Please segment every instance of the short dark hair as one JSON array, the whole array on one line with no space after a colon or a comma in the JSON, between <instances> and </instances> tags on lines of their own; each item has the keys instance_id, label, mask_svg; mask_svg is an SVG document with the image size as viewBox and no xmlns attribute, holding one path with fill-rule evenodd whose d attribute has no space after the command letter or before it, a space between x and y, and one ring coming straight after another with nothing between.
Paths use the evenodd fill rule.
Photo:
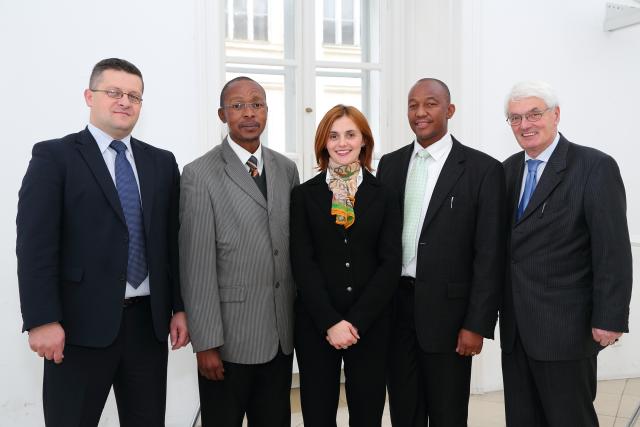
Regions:
<instances>
[{"instance_id":1,"label":"short dark hair","mask_svg":"<svg viewBox=\"0 0 640 427\"><path fill-rule=\"evenodd\" d=\"M220 93L220 101L219 99L220 104L220 108L224 108L224 98L228 89L230 85L238 81L249 81L254 83L259 86L262 90L265 96L265 101L266 99L266 92L262 86L256 81L246 76L239 76L228 81L223 87Z\"/></svg>"},{"instance_id":2,"label":"short dark hair","mask_svg":"<svg viewBox=\"0 0 640 427\"><path fill-rule=\"evenodd\" d=\"M108 58L100 61L94 66L90 77L89 88L94 90L102 74L106 70L116 70L139 76L142 82L142 91L144 91L144 81L140 70L133 64L127 60L116 58Z\"/></svg>"},{"instance_id":3,"label":"short dark hair","mask_svg":"<svg viewBox=\"0 0 640 427\"><path fill-rule=\"evenodd\" d=\"M415 83L413 87L417 86L420 83L429 81L437 84L443 88L445 92L447 102L450 103L451 101L451 96L450 91L447 85L442 81L438 79L434 78L421 78Z\"/></svg>"}]
</instances>

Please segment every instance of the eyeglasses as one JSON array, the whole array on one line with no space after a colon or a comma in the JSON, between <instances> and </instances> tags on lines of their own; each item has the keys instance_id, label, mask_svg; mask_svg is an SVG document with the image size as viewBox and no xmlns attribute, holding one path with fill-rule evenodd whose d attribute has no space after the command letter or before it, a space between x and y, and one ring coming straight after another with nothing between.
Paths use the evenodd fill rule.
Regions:
<instances>
[{"instance_id":1,"label":"eyeglasses","mask_svg":"<svg viewBox=\"0 0 640 427\"><path fill-rule=\"evenodd\" d=\"M253 102L251 103L236 103L228 105L223 105L222 109L223 108L231 110L237 112L244 111L247 107L254 111L258 111L267 108L266 103L260 102Z\"/></svg>"},{"instance_id":2,"label":"eyeglasses","mask_svg":"<svg viewBox=\"0 0 640 427\"><path fill-rule=\"evenodd\" d=\"M535 122L540 120L545 112L549 111L553 108L548 108L541 111L535 110L528 112L523 115L517 114L512 114L507 117L506 121L512 126L516 126L521 124L523 117L530 122Z\"/></svg>"},{"instance_id":3,"label":"eyeglasses","mask_svg":"<svg viewBox=\"0 0 640 427\"><path fill-rule=\"evenodd\" d=\"M107 96L114 99L121 99L125 95L127 95L129 101L134 104L140 104L142 101L142 96L135 93L126 93L119 89L109 89L105 90L93 89L89 89L93 92L101 92L106 93Z\"/></svg>"}]
</instances>

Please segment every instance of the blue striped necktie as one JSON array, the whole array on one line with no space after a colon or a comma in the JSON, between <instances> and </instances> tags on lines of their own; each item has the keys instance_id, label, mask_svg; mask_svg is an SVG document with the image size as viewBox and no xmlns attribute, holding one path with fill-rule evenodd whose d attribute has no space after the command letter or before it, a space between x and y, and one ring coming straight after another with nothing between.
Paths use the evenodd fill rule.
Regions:
<instances>
[{"instance_id":1,"label":"blue striped necktie","mask_svg":"<svg viewBox=\"0 0 640 427\"><path fill-rule=\"evenodd\" d=\"M524 213L537 184L537 171L539 164L543 162L540 160L530 159L526 161L528 169L527 178L526 176L525 186L520 203L518 207L516 220L519 221Z\"/></svg>"},{"instance_id":2,"label":"blue striped necktie","mask_svg":"<svg viewBox=\"0 0 640 427\"><path fill-rule=\"evenodd\" d=\"M128 230L128 251L127 282L134 288L138 288L147 275L146 248L141 203L137 183L133 170L126 156L127 147L122 141L114 140L110 145L117 153L115 161L115 173L117 190L125 218Z\"/></svg>"}]
</instances>

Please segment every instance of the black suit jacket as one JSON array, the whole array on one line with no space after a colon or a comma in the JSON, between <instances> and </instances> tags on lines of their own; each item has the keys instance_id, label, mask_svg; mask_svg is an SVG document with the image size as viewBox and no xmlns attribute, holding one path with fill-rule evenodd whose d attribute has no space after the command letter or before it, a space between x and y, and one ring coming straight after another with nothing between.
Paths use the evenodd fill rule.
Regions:
<instances>
[{"instance_id":1,"label":"black suit jacket","mask_svg":"<svg viewBox=\"0 0 640 427\"><path fill-rule=\"evenodd\" d=\"M401 242L400 213L396 195L388 188L382 185L366 169L363 173L363 181L358 188L355 198L355 223L348 229L335 223L335 216L330 214L332 195L326 182L326 171L293 189L291 197L290 246L293 273L297 288L297 308L308 314L323 337L329 328L343 319L353 324L363 335L376 319L390 312L391 299L400 277L401 263Z\"/></svg>"},{"instance_id":2,"label":"black suit jacket","mask_svg":"<svg viewBox=\"0 0 640 427\"><path fill-rule=\"evenodd\" d=\"M60 322L65 330L66 343L92 347L107 347L118 334L125 292L128 251L128 232L116 188L97 144L89 131L85 130L60 139L41 142L33 146L32 157L19 193L17 221L17 244L18 272L21 306L25 330L51 322ZM132 138L131 144L139 180L142 201L154 328L158 340L166 340L171 313L183 310L177 271L178 262L177 245L179 186L179 172L173 155Z\"/></svg>"},{"instance_id":3,"label":"black suit jacket","mask_svg":"<svg viewBox=\"0 0 640 427\"><path fill-rule=\"evenodd\" d=\"M464 328L489 338L493 337L503 282L505 231L504 196L504 172L500 163L486 154L462 145L453 137L453 146L439 176L430 201L419 239L415 288L415 323L417 338L424 352L449 352L455 350L460 329ZM404 201L404 192L409 163L414 147L413 143L382 157L380 161L377 175L380 181L397 189Z\"/></svg>"},{"instance_id":4,"label":"black suit jacket","mask_svg":"<svg viewBox=\"0 0 640 427\"><path fill-rule=\"evenodd\" d=\"M627 228L625 191L617 164L611 157L597 150L570 143L562 135L543 172L522 218L516 223L515 218L524 171L524 152L517 153L504 161L507 183L507 200L509 224L508 242L509 260L507 269L504 302L501 312L501 346L506 353L512 351L517 329L524 348L530 357L543 361L579 359L591 355L601 348L592 338L591 327L627 332L632 279L631 247Z\"/></svg>"}]
</instances>

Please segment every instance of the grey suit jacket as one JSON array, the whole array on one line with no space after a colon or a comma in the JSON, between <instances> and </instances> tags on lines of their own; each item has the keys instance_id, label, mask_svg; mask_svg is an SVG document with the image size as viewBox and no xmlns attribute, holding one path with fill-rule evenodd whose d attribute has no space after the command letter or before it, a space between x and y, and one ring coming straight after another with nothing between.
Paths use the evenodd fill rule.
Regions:
<instances>
[{"instance_id":1,"label":"grey suit jacket","mask_svg":"<svg viewBox=\"0 0 640 427\"><path fill-rule=\"evenodd\" d=\"M293 352L293 306L295 291L289 260L289 202L291 189L299 183L297 168L291 160L263 146L264 167L267 181L267 201L225 138L223 143L184 167L181 181L179 246L180 250L180 276L183 281L182 293L185 305L193 348L196 352L219 347L222 359L233 363L252 364L264 363L274 358L280 345L285 355Z\"/></svg>"},{"instance_id":2,"label":"grey suit jacket","mask_svg":"<svg viewBox=\"0 0 640 427\"><path fill-rule=\"evenodd\" d=\"M632 280L631 250L627 225L625 191L617 164L611 157L597 150L571 143L561 135L559 142L549 160L521 220L515 221L515 213L519 202L524 164L524 152L516 153L504 162L507 186L508 215L510 219L505 293L500 315L501 343L504 352L511 353L517 335L531 358L545 361L572 360L590 356L602 348L592 338L591 327L627 333Z\"/></svg>"}]
</instances>

